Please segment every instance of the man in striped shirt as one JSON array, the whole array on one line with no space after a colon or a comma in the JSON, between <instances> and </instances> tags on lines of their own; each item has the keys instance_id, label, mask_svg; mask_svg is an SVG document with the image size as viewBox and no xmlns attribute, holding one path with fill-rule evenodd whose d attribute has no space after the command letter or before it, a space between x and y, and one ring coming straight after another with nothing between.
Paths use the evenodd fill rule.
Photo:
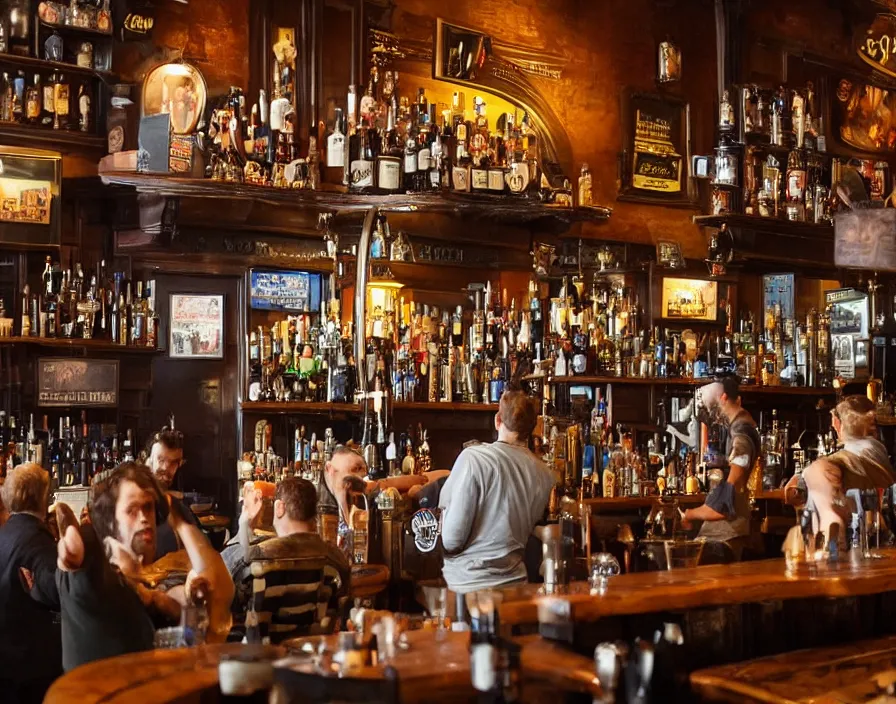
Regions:
<instances>
[{"instance_id":1,"label":"man in striped shirt","mask_svg":"<svg viewBox=\"0 0 896 704\"><path fill-rule=\"evenodd\" d=\"M319 537L316 530L317 510L317 493L312 483L296 476L280 481L275 492L273 526L278 536L254 545L250 544L250 514L240 520L240 541L256 583L250 606L258 612L259 619L271 618L270 635L272 642L320 631L331 632L338 627L349 592L351 572L347 559L342 552ZM260 588L259 580L265 584Z\"/></svg>"}]
</instances>

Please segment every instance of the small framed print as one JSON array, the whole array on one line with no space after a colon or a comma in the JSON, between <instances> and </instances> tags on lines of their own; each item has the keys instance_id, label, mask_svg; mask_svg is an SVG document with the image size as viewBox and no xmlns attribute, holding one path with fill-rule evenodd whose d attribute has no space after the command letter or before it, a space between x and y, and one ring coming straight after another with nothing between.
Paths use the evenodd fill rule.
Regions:
<instances>
[{"instance_id":1,"label":"small framed print","mask_svg":"<svg viewBox=\"0 0 896 704\"><path fill-rule=\"evenodd\" d=\"M696 279L664 277L662 281L662 318L669 319L715 322L718 317L718 282Z\"/></svg>"},{"instance_id":2,"label":"small framed print","mask_svg":"<svg viewBox=\"0 0 896 704\"><path fill-rule=\"evenodd\" d=\"M683 268L685 264L681 251L680 243L672 240L658 240L656 244L657 260L660 266L674 269L679 268Z\"/></svg>"},{"instance_id":3,"label":"small framed print","mask_svg":"<svg viewBox=\"0 0 896 704\"><path fill-rule=\"evenodd\" d=\"M170 294L169 342L169 354L170 358L191 359L223 359L224 331L224 295L190 294Z\"/></svg>"}]
</instances>

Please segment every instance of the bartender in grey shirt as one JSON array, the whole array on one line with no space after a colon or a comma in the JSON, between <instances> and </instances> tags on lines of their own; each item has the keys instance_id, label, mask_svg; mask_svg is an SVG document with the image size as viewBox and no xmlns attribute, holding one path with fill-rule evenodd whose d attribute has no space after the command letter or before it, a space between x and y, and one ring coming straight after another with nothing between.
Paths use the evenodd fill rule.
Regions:
<instances>
[{"instance_id":1,"label":"bartender in grey shirt","mask_svg":"<svg viewBox=\"0 0 896 704\"><path fill-rule=\"evenodd\" d=\"M527 574L523 558L527 541L535 526L544 516L554 481L552 474L540 459L529 450L527 444L538 420L534 401L520 390L508 390L502 395L495 421L498 437L496 443L472 445L462 451L442 489L439 502L442 513L441 535L444 551L443 575L449 588L459 594L525 582Z\"/></svg>"}]
</instances>

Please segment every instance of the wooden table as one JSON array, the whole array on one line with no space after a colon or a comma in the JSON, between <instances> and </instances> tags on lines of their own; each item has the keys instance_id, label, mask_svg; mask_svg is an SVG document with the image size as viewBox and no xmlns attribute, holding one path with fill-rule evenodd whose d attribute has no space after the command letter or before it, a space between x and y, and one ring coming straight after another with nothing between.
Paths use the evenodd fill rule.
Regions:
<instances>
[{"instance_id":1,"label":"wooden table","mask_svg":"<svg viewBox=\"0 0 896 704\"><path fill-rule=\"evenodd\" d=\"M880 550L886 559L862 561L855 564L824 565L811 572L806 570L793 574L787 574L783 559L757 561L660 572L646 572L621 575L610 580L608 593L603 596L591 596L587 582L577 582L570 585L568 594L552 597L570 602L573 620L581 622L591 622L608 617L760 602L817 597L843 597L876 594L896 589L896 549ZM545 597L539 594L537 584L503 590L504 600L500 612L504 624L533 624L538 622L537 606Z\"/></svg>"},{"instance_id":2,"label":"wooden table","mask_svg":"<svg viewBox=\"0 0 896 704\"><path fill-rule=\"evenodd\" d=\"M888 637L839 647L804 650L777 656L753 660L742 663L695 671L691 676L692 687L702 701L723 702L754 702L782 704L862 704L873 701L886 691L882 687L896 680L896 637Z\"/></svg>"},{"instance_id":3,"label":"wooden table","mask_svg":"<svg viewBox=\"0 0 896 704\"><path fill-rule=\"evenodd\" d=\"M224 644L201 648L155 650L102 660L78 667L54 682L44 700L44 704L99 704L132 704L136 702L157 703L199 701L200 694L216 686L218 681L218 663L222 655L244 652L263 653L271 657L281 657L286 652L283 648L246 646L235 644Z\"/></svg>"},{"instance_id":4,"label":"wooden table","mask_svg":"<svg viewBox=\"0 0 896 704\"><path fill-rule=\"evenodd\" d=\"M118 657L85 665L68 673L54 683L47 695L44 704L132 704L136 702L159 704L210 701L207 694L217 686L217 665L222 654L235 654L252 647L228 644L197 649L158 650ZM468 634L447 632L443 641L437 641L433 630L408 632L409 650L399 650L392 664L398 672L402 704L421 702L459 702L476 699L470 680ZM556 702L559 691L576 692L594 697L601 693L591 659L570 652L537 636L521 637L524 702ZM373 678L383 676L380 668L365 668L354 676ZM270 657L281 657L287 651L283 647L265 649ZM319 638L292 640L294 648L305 642L318 642Z\"/></svg>"},{"instance_id":5,"label":"wooden table","mask_svg":"<svg viewBox=\"0 0 896 704\"><path fill-rule=\"evenodd\" d=\"M437 641L433 630L426 629L407 632L409 649L398 651L392 665L397 670L402 703L441 701L446 702L465 701L476 696L471 684L469 660L469 634L464 632L445 632L443 640ZM537 635L516 638L522 649L521 668L525 701L548 701L552 699L538 694L552 692L554 701L558 692L573 692L586 694L593 698L601 694L592 659L571 652ZM304 644L310 644L315 649L321 638L298 638L283 644L289 650L300 650ZM352 676L376 678L382 677L382 667L363 669ZM312 667L310 663L298 669L310 672ZM335 646L335 638L330 637L331 647Z\"/></svg>"}]
</instances>

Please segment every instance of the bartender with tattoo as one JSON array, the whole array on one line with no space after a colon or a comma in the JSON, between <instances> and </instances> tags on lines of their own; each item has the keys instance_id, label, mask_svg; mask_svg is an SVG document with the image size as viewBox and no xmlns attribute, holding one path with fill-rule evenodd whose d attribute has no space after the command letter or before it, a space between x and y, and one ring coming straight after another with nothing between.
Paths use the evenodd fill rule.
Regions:
<instances>
[{"instance_id":1,"label":"bartender with tattoo","mask_svg":"<svg viewBox=\"0 0 896 704\"><path fill-rule=\"evenodd\" d=\"M703 505L682 512L682 528L689 529L695 521L703 521L698 536L707 540L702 563L740 560L750 534L750 506L747 491L747 483L760 449L760 438L754 421L748 412L742 408L738 378L728 376L701 387L696 392L695 410L699 421L709 427L720 426L728 433L722 480L709 492Z\"/></svg>"}]
</instances>

